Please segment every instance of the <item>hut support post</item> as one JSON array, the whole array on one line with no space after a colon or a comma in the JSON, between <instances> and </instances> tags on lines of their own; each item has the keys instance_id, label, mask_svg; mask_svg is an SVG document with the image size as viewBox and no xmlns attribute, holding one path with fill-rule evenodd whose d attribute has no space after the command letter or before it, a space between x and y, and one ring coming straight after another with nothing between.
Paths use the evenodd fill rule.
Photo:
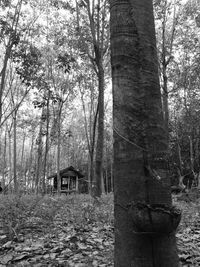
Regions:
<instances>
[{"instance_id":1,"label":"hut support post","mask_svg":"<svg viewBox=\"0 0 200 267\"><path fill-rule=\"evenodd\" d=\"M71 179L69 177L68 180L68 193L70 189L70 183Z\"/></svg>"}]
</instances>

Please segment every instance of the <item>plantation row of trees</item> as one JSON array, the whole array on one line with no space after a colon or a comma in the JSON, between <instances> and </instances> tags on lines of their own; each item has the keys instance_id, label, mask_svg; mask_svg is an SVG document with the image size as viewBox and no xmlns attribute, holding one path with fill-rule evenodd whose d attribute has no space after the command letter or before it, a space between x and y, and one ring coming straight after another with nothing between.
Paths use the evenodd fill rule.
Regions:
<instances>
[{"instance_id":1,"label":"plantation row of trees","mask_svg":"<svg viewBox=\"0 0 200 267\"><path fill-rule=\"evenodd\" d=\"M71 165L84 170L88 177L89 191L92 187L96 188L96 194L100 195L101 185L101 176L105 179L106 190L111 190L112 155L111 120L111 106L109 72L109 51L108 2L102 1L95 3L76 1L65 3L65 1L2 1L1 6L1 48L3 52L1 60L1 89L0 104L1 110L0 114L1 128L1 172L3 186L14 182L14 190L25 188L46 192L46 177L51 173ZM104 99L104 93L105 89L108 93Z\"/></svg>"},{"instance_id":2,"label":"plantation row of trees","mask_svg":"<svg viewBox=\"0 0 200 267\"><path fill-rule=\"evenodd\" d=\"M109 191L113 190L112 167L113 157L112 145L113 141L110 51L109 0L78 0L74 1L50 0L46 1L32 0L2 0L0 4L0 63L0 161L1 179L3 187L12 188L16 191L23 190L32 190L38 192L45 192L47 188L47 177L51 174L70 165L82 170L86 174L89 191L99 197L104 190ZM200 144L199 135L199 94L198 90L199 78L199 45L200 9L197 0L181 1L155 0L154 4L157 41L157 51L159 58L159 71L162 93L162 105L168 137L169 165L172 177L182 177L186 174L190 174L191 179L198 178L200 157L199 148ZM120 134L119 128L113 129ZM135 11L131 9L133 17ZM137 131L142 132L139 127Z\"/></svg>"}]
</instances>

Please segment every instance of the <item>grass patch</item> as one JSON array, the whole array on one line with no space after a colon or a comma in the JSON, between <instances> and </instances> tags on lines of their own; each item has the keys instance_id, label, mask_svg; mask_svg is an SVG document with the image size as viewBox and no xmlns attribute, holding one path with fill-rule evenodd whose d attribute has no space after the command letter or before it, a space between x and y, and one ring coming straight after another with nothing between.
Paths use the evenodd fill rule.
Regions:
<instances>
[{"instance_id":1,"label":"grass patch","mask_svg":"<svg viewBox=\"0 0 200 267\"><path fill-rule=\"evenodd\" d=\"M42 231L47 231L51 227L53 223L62 225L65 224L72 224L76 227L86 227L90 224L94 223L103 224L113 224L113 199L112 194L101 197L97 203L88 195L71 195L51 196L47 195L43 197L39 195L0 195L0 225L1 227L7 235L9 239L18 238L19 234L26 229Z\"/></svg>"}]
</instances>

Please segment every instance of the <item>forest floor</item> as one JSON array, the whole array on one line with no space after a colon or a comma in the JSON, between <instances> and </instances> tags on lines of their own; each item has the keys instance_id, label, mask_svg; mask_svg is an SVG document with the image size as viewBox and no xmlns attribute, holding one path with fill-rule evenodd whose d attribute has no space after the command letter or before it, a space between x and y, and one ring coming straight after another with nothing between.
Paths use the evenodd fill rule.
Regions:
<instances>
[{"instance_id":1,"label":"forest floor","mask_svg":"<svg viewBox=\"0 0 200 267\"><path fill-rule=\"evenodd\" d=\"M7 267L31 266L40 267L47 266L54 267L58 266L69 267L109 267L113 266L113 253L114 239L113 216L113 195L104 195L98 202L93 201L88 195L64 196L60 197L56 196L38 196L30 195L18 196L10 195L0 196L0 267L9 266ZM199 193L185 196L180 199L174 198L176 205L183 210L182 220L177 233L177 239L180 261L182 266L200 266L200 208Z\"/></svg>"}]
</instances>

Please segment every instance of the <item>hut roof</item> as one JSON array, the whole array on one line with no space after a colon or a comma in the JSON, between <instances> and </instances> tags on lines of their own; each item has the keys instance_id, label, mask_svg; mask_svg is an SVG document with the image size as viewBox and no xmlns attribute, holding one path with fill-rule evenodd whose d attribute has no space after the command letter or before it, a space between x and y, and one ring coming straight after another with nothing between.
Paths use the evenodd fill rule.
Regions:
<instances>
[{"instance_id":1,"label":"hut roof","mask_svg":"<svg viewBox=\"0 0 200 267\"><path fill-rule=\"evenodd\" d=\"M60 171L60 176L64 176L65 175L69 176L73 176L74 174L78 176L78 178L83 178L84 176L81 172L77 170L72 166L69 167L61 170ZM53 174L48 177L47 178L47 179L51 179L57 177L57 173L55 173Z\"/></svg>"}]
</instances>

